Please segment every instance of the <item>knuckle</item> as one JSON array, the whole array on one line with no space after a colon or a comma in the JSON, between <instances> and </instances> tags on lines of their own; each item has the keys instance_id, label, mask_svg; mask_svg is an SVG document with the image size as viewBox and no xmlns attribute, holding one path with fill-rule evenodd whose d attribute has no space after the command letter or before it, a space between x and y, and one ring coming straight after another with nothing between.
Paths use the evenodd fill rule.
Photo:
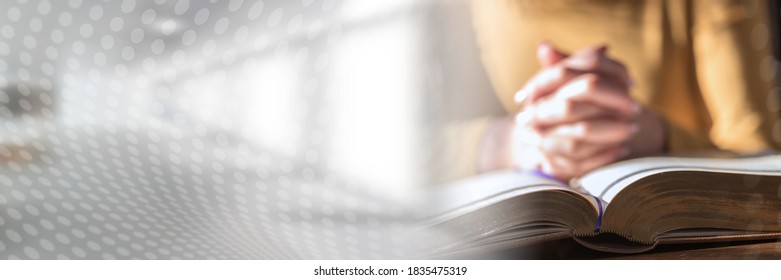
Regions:
<instances>
[{"instance_id":1,"label":"knuckle","mask_svg":"<svg viewBox=\"0 0 781 280\"><path fill-rule=\"evenodd\" d=\"M572 69L562 65L558 66L557 66L554 71L555 75L558 79L565 79L570 76L573 72Z\"/></svg>"},{"instance_id":2,"label":"knuckle","mask_svg":"<svg viewBox=\"0 0 781 280\"><path fill-rule=\"evenodd\" d=\"M627 66L623 63L618 61L614 61L616 65L616 66L620 71L624 72L628 72L628 70Z\"/></svg>"},{"instance_id":3,"label":"knuckle","mask_svg":"<svg viewBox=\"0 0 781 280\"><path fill-rule=\"evenodd\" d=\"M579 124L578 125L576 132L576 137L583 138L586 136L591 134L594 130L594 125L590 122L583 122Z\"/></svg>"},{"instance_id":4,"label":"knuckle","mask_svg":"<svg viewBox=\"0 0 781 280\"><path fill-rule=\"evenodd\" d=\"M579 147L574 151L573 155L575 158L582 159L587 158L587 157L592 155L594 151L593 148L589 147L590 148L582 147L583 146Z\"/></svg>"},{"instance_id":5,"label":"knuckle","mask_svg":"<svg viewBox=\"0 0 781 280\"><path fill-rule=\"evenodd\" d=\"M584 66L591 70L596 70L600 67L602 63L603 58L604 57L595 55L593 56L589 56L585 61Z\"/></svg>"},{"instance_id":6,"label":"knuckle","mask_svg":"<svg viewBox=\"0 0 781 280\"><path fill-rule=\"evenodd\" d=\"M569 117L573 116L575 113L575 104L574 100L568 98L559 103L562 105L561 111L564 116Z\"/></svg>"},{"instance_id":7,"label":"knuckle","mask_svg":"<svg viewBox=\"0 0 781 280\"><path fill-rule=\"evenodd\" d=\"M585 88L590 91L596 89L599 85L601 81L601 79L598 75L594 74L585 74L583 78L583 80L585 84Z\"/></svg>"},{"instance_id":8,"label":"knuckle","mask_svg":"<svg viewBox=\"0 0 781 280\"><path fill-rule=\"evenodd\" d=\"M578 141L572 139L568 139L563 141L562 146L563 153L571 155L576 153L578 150Z\"/></svg>"}]
</instances>

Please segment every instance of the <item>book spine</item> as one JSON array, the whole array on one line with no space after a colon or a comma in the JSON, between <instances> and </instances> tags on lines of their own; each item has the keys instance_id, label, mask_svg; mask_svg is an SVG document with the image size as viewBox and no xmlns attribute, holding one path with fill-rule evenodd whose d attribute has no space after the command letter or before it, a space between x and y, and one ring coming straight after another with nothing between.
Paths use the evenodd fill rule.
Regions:
<instances>
[{"instance_id":1,"label":"book spine","mask_svg":"<svg viewBox=\"0 0 781 280\"><path fill-rule=\"evenodd\" d=\"M601 225L603 216L603 207L601 199L599 197L595 196L592 195L596 202L598 207L598 217L595 224L595 228L594 232L600 232Z\"/></svg>"}]
</instances>

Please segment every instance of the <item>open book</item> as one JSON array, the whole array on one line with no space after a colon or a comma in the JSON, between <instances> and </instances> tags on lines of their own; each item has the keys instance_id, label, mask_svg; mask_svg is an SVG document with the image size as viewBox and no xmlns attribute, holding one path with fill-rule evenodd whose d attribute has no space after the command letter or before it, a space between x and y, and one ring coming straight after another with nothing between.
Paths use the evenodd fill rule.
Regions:
<instances>
[{"instance_id":1,"label":"open book","mask_svg":"<svg viewBox=\"0 0 781 280\"><path fill-rule=\"evenodd\" d=\"M760 157L729 159L683 158L663 157L637 159L614 164L596 170L567 184L532 172L505 171L486 174L440 187L432 192L427 229L439 236L432 249L435 255L486 253L557 239L572 238L587 247L603 251L630 253L650 250L658 244L780 238L781 234L781 155Z\"/></svg>"}]
</instances>

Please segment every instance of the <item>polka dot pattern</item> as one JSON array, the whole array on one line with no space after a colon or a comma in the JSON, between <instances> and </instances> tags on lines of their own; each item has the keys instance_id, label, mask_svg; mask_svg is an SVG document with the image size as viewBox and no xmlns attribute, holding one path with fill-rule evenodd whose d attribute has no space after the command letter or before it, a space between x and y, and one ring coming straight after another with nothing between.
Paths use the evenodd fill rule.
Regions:
<instances>
[{"instance_id":1,"label":"polka dot pattern","mask_svg":"<svg viewBox=\"0 0 781 280\"><path fill-rule=\"evenodd\" d=\"M406 239L408 211L383 193L367 190L365 183L333 171L330 163L338 156L328 152L328 111L305 102L319 97L327 85L322 74L333 63L328 49L349 33L331 19L338 15L339 1L200 1L178 0L105 2L101 1L34 1L12 0L5 3L0 20L0 166L0 259L181 259L396 258L412 254Z\"/></svg>"}]
</instances>

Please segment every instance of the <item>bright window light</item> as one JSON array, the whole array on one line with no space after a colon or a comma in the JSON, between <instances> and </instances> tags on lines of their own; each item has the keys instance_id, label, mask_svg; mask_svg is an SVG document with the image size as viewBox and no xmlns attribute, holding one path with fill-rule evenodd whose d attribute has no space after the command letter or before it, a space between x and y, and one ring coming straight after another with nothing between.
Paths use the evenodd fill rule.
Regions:
<instances>
[{"instance_id":1,"label":"bright window light","mask_svg":"<svg viewBox=\"0 0 781 280\"><path fill-rule=\"evenodd\" d=\"M332 130L333 139L331 150L334 166L341 172L386 193L401 195L414 183L414 154L413 131L416 117L415 110L420 93L417 86L415 68L417 44L419 35L410 22L401 20L379 24L371 29L356 32L345 38L335 47L335 58L333 64L332 79L338 85L329 93L328 100L335 114Z\"/></svg>"}]
</instances>

